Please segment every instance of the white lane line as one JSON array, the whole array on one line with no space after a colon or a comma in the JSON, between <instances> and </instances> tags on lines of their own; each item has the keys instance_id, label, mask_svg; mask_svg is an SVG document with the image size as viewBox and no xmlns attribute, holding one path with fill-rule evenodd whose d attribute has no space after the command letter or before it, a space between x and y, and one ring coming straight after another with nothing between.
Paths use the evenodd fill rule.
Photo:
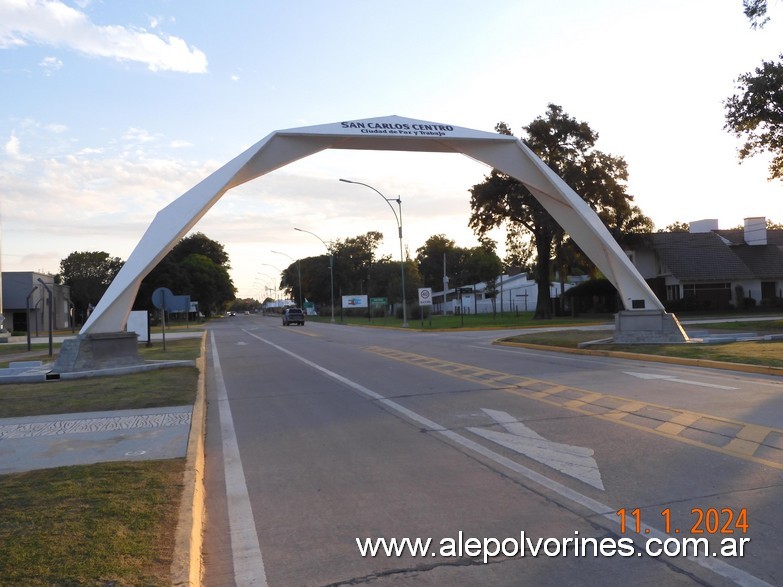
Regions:
<instances>
[{"instance_id":1,"label":"white lane line","mask_svg":"<svg viewBox=\"0 0 783 587\"><path fill-rule=\"evenodd\" d=\"M739 388L727 386L677 378L677 376L646 373L628 372L623 372L626 374L644 380L659 380L668 381L690 385L726 390L736 390Z\"/></svg>"},{"instance_id":2,"label":"white lane line","mask_svg":"<svg viewBox=\"0 0 783 587\"><path fill-rule=\"evenodd\" d=\"M238 586L267 586L265 571L240 455L230 407L215 340L214 333L210 332L211 347L216 386L223 451L224 468L231 546L235 581Z\"/></svg>"},{"instance_id":3,"label":"white lane line","mask_svg":"<svg viewBox=\"0 0 783 587\"><path fill-rule=\"evenodd\" d=\"M616 513L617 508L613 508L568 487L487 448L483 445L445 428L439 424L403 406L360 384L306 359L287 349L245 330L247 334L292 357L331 378L351 388L419 424L429 431L442 435L474 453L479 454L576 503L601 516L619 529L620 520ZM747 587L773 587L771 584L740 569L713 557L697 557L690 555L683 557L737 584ZM642 523L641 529L647 539L656 538L663 542L672 537L662 531ZM676 564L675 559L668 559Z\"/></svg>"},{"instance_id":4,"label":"white lane line","mask_svg":"<svg viewBox=\"0 0 783 587\"><path fill-rule=\"evenodd\" d=\"M601 516L619 531L620 521L616 513L617 508L612 508L493 451L481 444L450 430L362 385L304 358L289 350L252 333L245 331L249 335L289 356L298 360L329 377L384 405L394 411L419 424L429 431L440 434L465 448L517 473L567 499L568 499ZM695 556L689 555L683 557L739 585L746 587L774 587L769 583L714 557ZM662 531L643 523L641 528L643 539L656 538L662 542L672 537ZM676 559L670 557L669 561L676 566Z\"/></svg>"}]
</instances>

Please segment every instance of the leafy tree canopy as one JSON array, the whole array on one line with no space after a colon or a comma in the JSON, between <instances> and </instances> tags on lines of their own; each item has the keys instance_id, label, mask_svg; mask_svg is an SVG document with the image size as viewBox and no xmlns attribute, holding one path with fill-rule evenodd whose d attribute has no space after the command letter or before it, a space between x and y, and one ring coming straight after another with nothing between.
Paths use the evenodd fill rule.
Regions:
<instances>
[{"instance_id":1,"label":"leafy tree canopy","mask_svg":"<svg viewBox=\"0 0 783 587\"><path fill-rule=\"evenodd\" d=\"M653 223L633 204L633 197L626 192L627 165L623 158L603 153L595 148L599 135L584 122L580 122L566 114L561 106L550 103L544 116L540 116L523 128L527 134L526 143L537 155L593 208L617 240L622 240L627 233L650 232ZM480 237L495 227L506 226L511 239L529 235L536 252L536 279L539 284L539 296L536 313L537 318L551 318L551 310L548 297L552 258L557 251L560 257L558 264L562 266L567 264L565 257L573 247L562 247L566 236L561 228L528 190L518 181L494 169L483 182L471 188L471 216L469 224ZM512 134L507 124L502 122L495 127L502 134Z\"/></svg>"},{"instance_id":2,"label":"leafy tree canopy","mask_svg":"<svg viewBox=\"0 0 783 587\"><path fill-rule=\"evenodd\" d=\"M392 304L400 300L402 296L400 260L394 260L389 256L377 256L377 250L383 239L383 234L374 230L361 235L339 239L329 243L329 251L331 255L322 255L302 259L289 265L283 272L281 286L289 296L298 296L298 282L301 273L302 296L320 306L321 312L325 312L331 302L332 275L330 273L330 264L333 260L333 272L335 305L339 312L340 295L365 294L374 297L387 297ZM411 301L420 281L415 265L407 259L404 264L406 292L407 300Z\"/></svg>"},{"instance_id":3,"label":"leafy tree canopy","mask_svg":"<svg viewBox=\"0 0 783 587\"><path fill-rule=\"evenodd\" d=\"M449 287L484 282L491 282L502 273L503 265L494 250L494 243L487 239L479 246L471 248L458 247L453 240L442 234L438 234L430 237L417 251L416 261L423 284L438 290L442 287L443 282L444 268L449 281Z\"/></svg>"},{"instance_id":4,"label":"leafy tree canopy","mask_svg":"<svg viewBox=\"0 0 783 587\"><path fill-rule=\"evenodd\" d=\"M135 308L153 310L151 299L153 291L160 287L166 287L176 295L190 295L192 301L198 301L200 310L208 316L214 313L222 311L226 305L235 299L235 289L229 273L229 258L222 244L207 237L199 232L182 239L144 279L137 294Z\"/></svg>"},{"instance_id":5,"label":"leafy tree canopy","mask_svg":"<svg viewBox=\"0 0 783 587\"><path fill-rule=\"evenodd\" d=\"M783 178L783 55L780 54L781 62L765 61L752 72L745 73L736 80L737 85L735 94L724 101L726 123L723 128L745 142L738 151L740 162L748 157L762 153L770 153L773 158L769 165L769 181ZM744 13L749 20L752 28L761 28L770 20L767 14L768 4L767 0L743 0Z\"/></svg>"},{"instance_id":6,"label":"leafy tree canopy","mask_svg":"<svg viewBox=\"0 0 783 587\"><path fill-rule=\"evenodd\" d=\"M183 262L190 254L198 254L203 255L210 259L214 264L230 269L229 258L226 252L223 244L209 238L200 231L182 239L172 250L169 254L169 260L175 262Z\"/></svg>"},{"instance_id":7,"label":"leafy tree canopy","mask_svg":"<svg viewBox=\"0 0 783 587\"><path fill-rule=\"evenodd\" d=\"M676 221L662 229L658 230L658 232L682 232L687 233L690 229L689 222L684 222Z\"/></svg>"},{"instance_id":8,"label":"leafy tree canopy","mask_svg":"<svg viewBox=\"0 0 783 587\"><path fill-rule=\"evenodd\" d=\"M74 252L60 261L60 271L57 278L70 287L71 301L73 302L77 317L83 321L87 316L87 310L90 303L95 306L123 265L123 261L117 257L111 257L108 253L101 251L86 251L84 252Z\"/></svg>"},{"instance_id":9,"label":"leafy tree canopy","mask_svg":"<svg viewBox=\"0 0 783 587\"><path fill-rule=\"evenodd\" d=\"M744 15L749 19L752 29L761 28L769 21L769 17L767 15L767 0L743 0Z\"/></svg>"},{"instance_id":10,"label":"leafy tree canopy","mask_svg":"<svg viewBox=\"0 0 783 587\"><path fill-rule=\"evenodd\" d=\"M724 128L745 141L738 153L740 161L748 157L766 152L772 154L772 160L769 165L769 180L779 179L783 180L783 62L763 61L761 66L756 68L754 72L741 75L737 81L737 92L724 102L726 111ZM779 58L783 60L783 53Z\"/></svg>"}]
</instances>

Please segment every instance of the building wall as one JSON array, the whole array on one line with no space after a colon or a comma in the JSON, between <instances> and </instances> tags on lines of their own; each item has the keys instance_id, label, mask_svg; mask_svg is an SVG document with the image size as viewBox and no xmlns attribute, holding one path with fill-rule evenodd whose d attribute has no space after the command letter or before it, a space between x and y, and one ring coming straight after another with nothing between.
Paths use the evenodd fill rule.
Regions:
<instances>
[{"instance_id":1,"label":"building wall","mask_svg":"<svg viewBox=\"0 0 783 587\"><path fill-rule=\"evenodd\" d=\"M68 286L54 284L52 275L43 274L35 272L2 272L2 287L3 313L5 320L3 325L6 330L24 332L28 331L27 316L28 296L30 310L29 331L34 335L40 335L49 331L49 296L45 289L38 280L41 279L52 291L53 329L58 330L71 328L71 312L70 291Z\"/></svg>"},{"instance_id":2,"label":"building wall","mask_svg":"<svg viewBox=\"0 0 783 587\"><path fill-rule=\"evenodd\" d=\"M633 256L632 260L637 269L644 279L651 279L661 275L659 264L657 257L652 249L648 248L641 248L633 251Z\"/></svg>"}]
</instances>

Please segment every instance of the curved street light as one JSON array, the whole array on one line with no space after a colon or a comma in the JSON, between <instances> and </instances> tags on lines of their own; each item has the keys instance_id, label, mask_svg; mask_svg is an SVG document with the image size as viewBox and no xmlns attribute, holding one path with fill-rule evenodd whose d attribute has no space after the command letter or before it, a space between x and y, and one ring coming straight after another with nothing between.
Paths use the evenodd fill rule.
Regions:
<instances>
[{"instance_id":1,"label":"curved street light","mask_svg":"<svg viewBox=\"0 0 783 587\"><path fill-rule=\"evenodd\" d=\"M278 286L280 282L280 276L278 276L277 280L273 279L273 284L275 284L275 290L276 304L280 304L281 300L278 298L278 294L279 288ZM276 270L282 276L282 270L275 266L267 263L263 263L260 265L270 267Z\"/></svg>"},{"instance_id":2,"label":"curved street light","mask_svg":"<svg viewBox=\"0 0 783 587\"><path fill-rule=\"evenodd\" d=\"M397 222L400 248L401 279L402 289L403 322L402 327L409 327L407 317L405 283L405 277L403 247L402 212L401 207L401 198L387 198L377 189L365 183L340 178L339 181L351 184L361 185L374 191L386 201L393 213ZM394 209L391 203L393 201L398 204L399 214Z\"/></svg>"},{"instance_id":3,"label":"curved street light","mask_svg":"<svg viewBox=\"0 0 783 587\"><path fill-rule=\"evenodd\" d=\"M276 299L277 295L276 288L271 287L267 284L271 283L273 284L275 283L275 279L267 273L261 272L257 272L254 280L253 285L257 285L259 284L264 286L264 296L269 297L271 291ZM261 280L258 276L262 276L268 279L269 283L265 280ZM262 308L264 308L263 301L262 302Z\"/></svg>"},{"instance_id":4,"label":"curved street light","mask_svg":"<svg viewBox=\"0 0 783 587\"><path fill-rule=\"evenodd\" d=\"M333 253L326 244L319 236L312 232L295 227L294 230L306 233L316 237L319 241L320 240L327 250L330 255L330 278L331 300L331 323L335 323L334 312L334 290L333 267Z\"/></svg>"},{"instance_id":5,"label":"curved street light","mask_svg":"<svg viewBox=\"0 0 783 587\"><path fill-rule=\"evenodd\" d=\"M287 257L296 263L297 267L298 279L298 283L299 297L300 307L304 307L304 299L302 295L301 269L299 259L294 260L291 256L283 252L276 251L272 250L271 252L277 254L283 255Z\"/></svg>"}]
</instances>

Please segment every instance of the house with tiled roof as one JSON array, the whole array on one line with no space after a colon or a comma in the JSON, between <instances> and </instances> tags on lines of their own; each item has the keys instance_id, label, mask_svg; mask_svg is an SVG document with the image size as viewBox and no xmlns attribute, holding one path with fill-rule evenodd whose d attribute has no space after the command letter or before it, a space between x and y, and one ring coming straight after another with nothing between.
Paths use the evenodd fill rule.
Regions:
<instances>
[{"instance_id":1,"label":"house with tiled roof","mask_svg":"<svg viewBox=\"0 0 783 587\"><path fill-rule=\"evenodd\" d=\"M783 230L767 230L765 217L745 218L744 230L718 230L717 220L696 221L690 224L690 232L653 233L646 236L627 254L659 298L670 310L710 310L758 306L780 307L783 302Z\"/></svg>"}]
</instances>

